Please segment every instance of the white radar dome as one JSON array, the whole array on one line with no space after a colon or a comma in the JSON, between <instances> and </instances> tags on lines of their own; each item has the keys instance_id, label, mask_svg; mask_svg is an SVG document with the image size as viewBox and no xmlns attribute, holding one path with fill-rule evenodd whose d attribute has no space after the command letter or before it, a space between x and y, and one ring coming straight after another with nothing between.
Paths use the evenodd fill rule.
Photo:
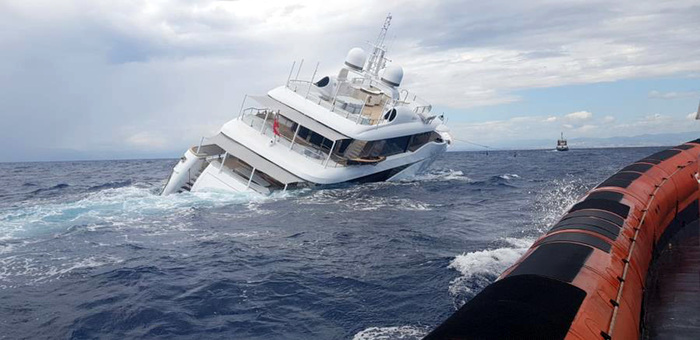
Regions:
<instances>
[{"instance_id":1,"label":"white radar dome","mask_svg":"<svg viewBox=\"0 0 700 340\"><path fill-rule=\"evenodd\" d=\"M362 69L367 59L367 54L362 48L356 47L350 50L347 55L345 59L345 64L353 69L358 70Z\"/></svg>"},{"instance_id":2,"label":"white radar dome","mask_svg":"<svg viewBox=\"0 0 700 340\"><path fill-rule=\"evenodd\" d=\"M401 83L404 73L402 67L398 66L390 66L385 69L381 76L381 80L386 83L393 86L398 87Z\"/></svg>"}]
</instances>

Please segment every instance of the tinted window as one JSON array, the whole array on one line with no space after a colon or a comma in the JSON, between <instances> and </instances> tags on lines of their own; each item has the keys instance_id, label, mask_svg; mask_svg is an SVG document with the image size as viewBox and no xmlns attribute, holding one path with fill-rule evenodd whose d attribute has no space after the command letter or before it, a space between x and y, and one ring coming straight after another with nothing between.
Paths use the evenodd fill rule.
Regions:
<instances>
[{"instance_id":1,"label":"tinted window","mask_svg":"<svg viewBox=\"0 0 700 340\"><path fill-rule=\"evenodd\" d=\"M386 143L381 153L382 156L389 156L397 154L406 152L407 147L411 136L402 136L404 137L399 137L386 140Z\"/></svg>"}]
</instances>

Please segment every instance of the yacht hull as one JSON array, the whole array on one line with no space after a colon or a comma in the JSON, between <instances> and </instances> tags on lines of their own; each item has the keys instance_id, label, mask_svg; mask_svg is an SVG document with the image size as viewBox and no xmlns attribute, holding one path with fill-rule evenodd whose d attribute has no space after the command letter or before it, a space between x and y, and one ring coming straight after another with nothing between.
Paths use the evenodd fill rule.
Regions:
<instances>
[{"instance_id":1,"label":"yacht hull","mask_svg":"<svg viewBox=\"0 0 700 340\"><path fill-rule=\"evenodd\" d=\"M447 150L447 142L436 143L431 142L414 151L389 157L384 161L371 165L359 165L332 167L311 160L290 150L285 146L272 143L264 143L267 152L266 157L269 164L257 168L258 172L253 171L249 173L235 168L235 159L243 156L239 153L227 153L225 143L207 145L203 147L214 152L196 154L197 146L187 150L176 166L163 191L164 195L185 191L194 191L256 192L265 195L277 190L286 190L288 185L293 183L295 187L304 187L345 183L361 183L400 180L412 177L428 170L435 160ZM292 179L282 181L277 185L272 185L270 178L260 176L259 168L271 173L274 166L277 171L287 172ZM243 145L250 144L250 140L238 142L230 137L230 141L256 155L253 148L247 149ZM284 148L278 158L272 151L276 148Z\"/></svg>"}]
</instances>

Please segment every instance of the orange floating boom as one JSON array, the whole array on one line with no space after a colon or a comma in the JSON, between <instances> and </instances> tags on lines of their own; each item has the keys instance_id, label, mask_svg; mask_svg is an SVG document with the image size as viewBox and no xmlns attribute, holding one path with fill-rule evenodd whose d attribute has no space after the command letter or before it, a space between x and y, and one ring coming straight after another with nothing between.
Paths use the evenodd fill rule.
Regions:
<instances>
[{"instance_id":1,"label":"orange floating boom","mask_svg":"<svg viewBox=\"0 0 700 340\"><path fill-rule=\"evenodd\" d=\"M638 339L641 333L642 305L647 274L652 263L677 232L699 220L699 173L700 139L654 154L627 166L590 191L576 204L512 266L498 278L429 334L424 339Z\"/></svg>"}]
</instances>

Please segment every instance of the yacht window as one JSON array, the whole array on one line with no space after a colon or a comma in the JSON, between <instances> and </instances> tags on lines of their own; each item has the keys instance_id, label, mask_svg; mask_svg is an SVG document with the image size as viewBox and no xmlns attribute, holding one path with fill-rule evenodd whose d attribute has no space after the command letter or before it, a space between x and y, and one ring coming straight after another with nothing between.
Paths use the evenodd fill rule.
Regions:
<instances>
[{"instance_id":1,"label":"yacht window","mask_svg":"<svg viewBox=\"0 0 700 340\"><path fill-rule=\"evenodd\" d=\"M309 142L314 145L318 146L322 146L323 144L324 137L314 132L310 132L309 136Z\"/></svg>"},{"instance_id":2,"label":"yacht window","mask_svg":"<svg viewBox=\"0 0 700 340\"><path fill-rule=\"evenodd\" d=\"M339 142L340 143L338 147L337 152L339 154L343 154L346 150L348 146L352 143L353 139L344 139Z\"/></svg>"},{"instance_id":3,"label":"yacht window","mask_svg":"<svg viewBox=\"0 0 700 340\"><path fill-rule=\"evenodd\" d=\"M406 152L411 135L408 136L405 136L388 139L385 144L381 154L383 156L389 156L398 154Z\"/></svg>"},{"instance_id":4,"label":"yacht window","mask_svg":"<svg viewBox=\"0 0 700 340\"><path fill-rule=\"evenodd\" d=\"M302 126L299 128L298 137L304 140L306 140L310 132L310 130Z\"/></svg>"},{"instance_id":5,"label":"yacht window","mask_svg":"<svg viewBox=\"0 0 700 340\"><path fill-rule=\"evenodd\" d=\"M390 122L394 120L396 117L397 113L396 109L392 109L388 111L387 111L384 116L384 119L390 121Z\"/></svg>"},{"instance_id":6,"label":"yacht window","mask_svg":"<svg viewBox=\"0 0 700 340\"><path fill-rule=\"evenodd\" d=\"M320 88L324 87L328 85L330 81L330 79L327 75L326 77L324 77L317 82L316 81L315 85Z\"/></svg>"},{"instance_id":7,"label":"yacht window","mask_svg":"<svg viewBox=\"0 0 700 340\"><path fill-rule=\"evenodd\" d=\"M253 182L261 186L268 188L275 188L279 189L284 187L284 185L271 176L263 172L256 169L256 171L253 177Z\"/></svg>"},{"instance_id":8,"label":"yacht window","mask_svg":"<svg viewBox=\"0 0 700 340\"><path fill-rule=\"evenodd\" d=\"M333 141L328 139L325 139L325 137L322 143L322 147L329 150L331 149L333 145Z\"/></svg>"},{"instance_id":9,"label":"yacht window","mask_svg":"<svg viewBox=\"0 0 700 340\"><path fill-rule=\"evenodd\" d=\"M431 132L427 132L419 134L413 136L408 148L409 151L415 151L424 145L430 142L437 142L439 143L443 141L439 133L432 131Z\"/></svg>"}]
</instances>

